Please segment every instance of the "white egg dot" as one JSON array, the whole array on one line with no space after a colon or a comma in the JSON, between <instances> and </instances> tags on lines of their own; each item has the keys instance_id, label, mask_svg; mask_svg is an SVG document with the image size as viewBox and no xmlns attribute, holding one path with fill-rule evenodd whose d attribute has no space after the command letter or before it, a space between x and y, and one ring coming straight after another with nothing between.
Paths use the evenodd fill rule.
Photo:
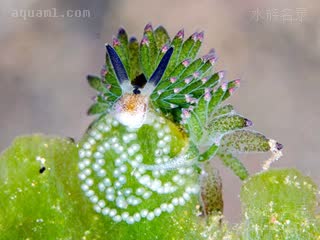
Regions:
<instances>
[{"instance_id":1,"label":"white egg dot","mask_svg":"<svg viewBox=\"0 0 320 240\"><path fill-rule=\"evenodd\" d=\"M149 199L151 197L152 193L153 192L148 191L146 192L141 196L145 199Z\"/></svg>"},{"instance_id":2,"label":"white egg dot","mask_svg":"<svg viewBox=\"0 0 320 240\"><path fill-rule=\"evenodd\" d=\"M115 161L115 165L117 166L121 166L123 162L121 159L117 158Z\"/></svg>"},{"instance_id":3,"label":"white egg dot","mask_svg":"<svg viewBox=\"0 0 320 240\"><path fill-rule=\"evenodd\" d=\"M179 200L179 205L183 206L184 204L185 206L185 199L182 197L180 197Z\"/></svg>"},{"instance_id":4,"label":"white egg dot","mask_svg":"<svg viewBox=\"0 0 320 240\"><path fill-rule=\"evenodd\" d=\"M87 150L85 154L86 156L86 157L90 158L92 154L93 153L89 150Z\"/></svg>"},{"instance_id":5,"label":"white egg dot","mask_svg":"<svg viewBox=\"0 0 320 240\"><path fill-rule=\"evenodd\" d=\"M124 151L124 147L123 146L119 146L116 150L116 153L120 154L121 153Z\"/></svg>"},{"instance_id":6,"label":"white egg dot","mask_svg":"<svg viewBox=\"0 0 320 240\"><path fill-rule=\"evenodd\" d=\"M97 149L99 152L104 153L105 151L106 150L102 147L104 146L99 146Z\"/></svg>"},{"instance_id":7,"label":"white egg dot","mask_svg":"<svg viewBox=\"0 0 320 240\"><path fill-rule=\"evenodd\" d=\"M128 196L132 193L132 189L129 188L124 190L124 195Z\"/></svg>"},{"instance_id":8,"label":"white egg dot","mask_svg":"<svg viewBox=\"0 0 320 240\"><path fill-rule=\"evenodd\" d=\"M94 191L92 190L87 191L85 194L87 197L92 197L94 195Z\"/></svg>"},{"instance_id":9,"label":"white egg dot","mask_svg":"<svg viewBox=\"0 0 320 240\"><path fill-rule=\"evenodd\" d=\"M97 127L97 129L102 130L103 130L104 126L105 125L101 123L101 125L100 123Z\"/></svg>"},{"instance_id":10,"label":"white egg dot","mask_svg":"<svg viewBox=\"0 0 320 240\"><path fill-rule=\"evenodd\" d=\"M144 188L138 188L137 187L136 192L137 195L141 195L145 192Z\"/></svg>"},{"instance_id":11,"label":"white egg dot","mask_svg":"<svg viewBox=\"0 0 320 240\"><path fill-rule=\"evenodd\" d=\"M185 179L184 178L180 178L177 182L177 184L181 186L182 185L184 185L185 181Z\"/></svg>"},{"instance_id":12,"label":"white egg dot","mask_svg":"<svg viewBox=\"0 0 320 240\"><path fill-rule=\"evenodd\" d=\"M141 199L137 198L134 198L132 201L131 205L135 206L140 204L141 203Z\"/></svg>"},{"instance_id":13,"label":"white egg dot","mask_svg":"<svg viewBox=\"0 0 320 240\"><path fill-rule=\"evenodd\" d=\"M80 150L79 152L79 156L80 158L84 158L85 156L85 151L84 150Z\"/></svg>"},{"instance_id":14,"label":"white egg dot","mask_svg":"<svg viewBox=\"0 0 320 240\"><path fill-rule=\"evenodd\" d=\"M106 141L103 145L103 146L105 150L109 150L110 148L110 144L107 142Z\"/></svg>"},{"instance_id":15,"label":"white egg dot","mask_svg":"<svg viewBox=\"0 0 320 240\"><path fill-rule=\"evenodd\" d=\"M146 219L150 221L153 220L155 216L153 212L149 212L146 218L148 218Z\"/></svg>"},{"instance_id":16,"label":"white egg dot","mask_svg":"<svg viewBox=\"0 0 320 240\"><path fill-rule=\"evenodd\" d=\"M109 213L110 218L111 217L114 217L117 213L118 212L114 209L111 209Z\"/></svg>"},{"instance_id":17,"label":"white egg dot","mask_svg":"<svg viewBox=\"0 0 320 240\"><path fill-rule=\"evenodd\" d=\"M86 175L84 173L80 173L78 176L80 180L85 180L86 179Z\"/></svg>"},{"instance_id":18,"label":"white egg dot","mask_svg":"<svg viewBox=\"0 0 320 240\"><path fill-rule=\"evenodd\" d=\"M83 191L88 191L89 190L89 186L87 184L83 184L82 183L81 188Z\"/></svg>"},{"instance_id":19,"label":"white egg dot","mask_svg":"<svg viewBox=\"0 0 320 240\"><path fill-rule=\"evenodd\" d=\"M156 149L155 152L155 156L157 157L158 155L158 157L162 155L163 153L164 152L160 149Z\"/></svg>"},{"instance_id":20,"label":"white egg dot","mask_svg":"<svg viewBox=\"0 0 320 240\"><path fill-rule=\"evenodd\" d=\"M110 142L114 144L118 142L118 138L114 137L110 139Z\"/></svg>"},{"instance_id":21,"label":"white egg dot","mask_svg":"<svg viewBox=\"0 0 320 240\"><path fill-rule=\"evenodd\" d=\"M139 213L135 213L133 217L136 222L139 222L141 219L141 217Z\"/></svg>"},{"instance_id":22,"label":"white egg dot","mask_svg":"<svg viewBox=\"0 0 320 240\"><path fill-rule=\"evenodd\" d=\"M122 219L125 220L129 217L129 213L127 212L123 212L121 215Z\"/></svg>"},{"instance_id":23,"label":"white egg dot","mask_svg":"<svg viewBox=\"0 0 320 240\"><path fill-rule=\"evenodd\" d=\"M127 151L129 155L129 156L133 156L135 152L134 149L130 148L129 147Z\"/></svg>"},{"instance_id":24,"label":"white egg dot","mask_svg":"<svg viewBox=\"0 0 320 240\"><path fill-rule=\"evenodd\" d=\"M98 201L99 208L100 207L102 208L105 207L105 201L103 200L102 200Z\"/></svg>"},{"instance_id":25,"label":"white egg dot","mask_svg":"<svg viewBox=\"0 0 320 240\"><path fill-rule=\"evenodd\" d=\"M111 186L111 180L109 178L105 178L103 181L104 185L107 187Z\"/></svg>"},{"instance_id":26,"label":"white egg dot","mask_svg":"<svg viewBox=\"0 0 320 240\"><path fill-rule=\"evenodd\" d=\"M88 141L90 144L90 145L94 145L96 142L93 138L89 138Z\"/></svg>"},{"instance_id":27,"label":"white egg dot","mask_svg":"<svg viewBox=\"0 0 320 240\"><path fill-rule=\"evenodd\" d=\"M174 182L178 182L181 176L182 175L176 175L175 176L174 175L172 179Z\"/></svg>"},{"instance_id":28,"label":"white egg dot","mask_svg":"<svg viewBox=\"0 0 320 240\"><path fill-rule=\"evenodd\" d=\"M170 142L171 140L171 136L169 135L167 135L162 139L166 142Z\"/></svg>"},{"instance_id":29,"label":"white egg dot","mask_svg":"<svg viewBox=\"0 0 320 240\"><path fill-rule=\"evenodd\" d=\"M140 172L138 173L144 174L146 172L145 168L141 167L139 167L138 171Z\"/></svg>"},{"instance_id":30,"label":"white egg dot","mask_svg":"<svg viewBox=\"0 0 320 240\"><path fill-rule=\"evenodd\" d=\"M126 183L126 177L124 175L120 175L122 176L118 176L120 177L118 178L120 183L122 184Z\"/></svg>"},{"instance_id":31,"label":"white egg dot","mask_svg":"<svg viewBox=\"0 0 320 240\"><path fill-rule=\"evenodd\" d=\"M183 197L186 201L190 200L190 195L189 194L185 192L184 194L183 192Z\"/></svg>"},{"instance_id":32,"label":"white egg dot","mask_svg":"<svg viewBox=\"0 0 320 240\"><path fill-rule=\"evenodd\" d=\"M94 154L94 158L98 159L96 158L102 158L103 156L104 155L100 152L95 152Z\"/></svg>"},{"instance_id":33,"label":"white egg dot","mask_svg":"<svg viewBox=\"0 0 320 240\"><path fill-rule=\"evenodd\" d=\"M94 136L95 140L99 140L102 139L102 134L98 133L99 134L96 134L95 138Z\"/></svg>"},{"instance_id":34,"label":"white egg dot","mask_svg":"<svg viewBox=\"0 0 320 240\"><path fill-rule=\"evenodd\" d=\"M98 197L94 195L95 196L91 196L90 199L90 201L93 203L97 203L98 201Z\"/></svg>"},{"instance_id":35,"label":"white egg dot","mask_svg":"<svg viewBox=\"0 0 320 240\"><path fill-rule=\"evenodd\" d=\"M148 214L148 210L144 209L143 210L142 209L140 213L141 217L145 218Z\"/></svg>"},{"instance_id":36,"label":"white egg dot","mask_svg":"<svg viewBox=\"0 0 320 240\"><path fill-rule=\"evenodd\" d=\"M127 160L128 156L126 153L122 153L120 156L121 159L123 160Z\"/></svg>"},{"instance_id":37,"label":"white egg dot","mask_svg":"<svg viewBox=\"0 0 320 240\"><path fill-rule=\"evenodd\" d=\"M102 211L101 211L103 215L108 215L110 211L110 209L108 208L103 208Z\"/></svg>"},{"instance_id":38,"label":"white egg dot","mask_svg":"<svg viewBox=\"0 0 320 240\"><path fill-rule=\"evenodd\" d=\"M157 143L157 145L159 148L163 148L166 144L165 141L161 140Z\"/></svg>"},{"instance_id":39,"label":"white egg dot","mask_svg":"<svg viewBox=\"0 0 320 240\"><path fill-rule=\"evenodd\" d=\"M115 196L111 194L107 194L109 195L106 195L106 199L109 201L114 201L115 200Z\"/></svg>"},{"instance_id":40,"label":"white egg dot","mask_svg":"<svg viewBox=\"0 0 320 240\"><path fill-rule=\"evenodd\" d=\"M98 189L102 192L105 190L105 186L101 181L98 185Z\"/></svg>"},{"instance_id":41,"label":"white egg dot","mask_svg":"<svg viewBox=\"0 0 320 240\"><path fill-rule=\"evenodd\" d=\"M156 191L158 192L156 193L162 194L166 193L165 190L165 188L163 187L159 187Z\"/></svg>"},{"instance_id":42,"label":"white egg dot","mask_svg":"<svg viewBox=\"0 0 320 240\"><path fill-rule=\"evenodd\" d=\"M149 185L151 180L151 179L149 175L144 175L140 177L139 180L141 184L145 185Z\"/></svg>"},{"instance_id":43,"label":"white egg dot","mask_svg":"<svg viewBox=\"0 0 320 240\"><path fill-rule=\"evenodd\" d=\"M90 143L87 142L83 144L83 148L86 149L90 149L91 147Z\"/></svg>"},{"instance_id":44,"label":"white egg dot","mask_svg":"<svg viewBox=\"0 0 320 240\"><path fill-rule=\"evenodd\" d=\"M104 132L108 132L112 129L110 127L106 125L103 129Z\"/></svg>"},{"instance_id":45,"label":"white egg dot","mask_svg":"<svg viewBox=\"0 0 320 240\"><path fill-rule=\"evenodd\" d=\"M125 173L127 170L127 166L125 165L121 165L123 166L120 166L119 170L123 173Z\"/></svg>"},{"instance_id":46,"label":"white egg dot","mask_svg":"<svg viewBox=\"0 0 320 240\"><path fill-rule=\"evenodd\" d=\"M172 204L168 204L167 208L167 212L170 213L174 210L174 205Z\"/></svg>"},{"instance_id":47,"label":"white egg dot","mask_svg":"<svg viewBox=\"0 0 320 240\"><path fill-rule=\"evenodd\" d=\"M101 211L101 208L97 205L94 205L94 210L98 213L102 212Z\"/></svg>"},{"instance_id":48,"label":"white egg dot","mask_svg":"<svg viewBox=\"0 0 320 240\"><path fill-rule=\"evenodd\" d=\"M150 188L154 191L156 191L160 186L161 188L161 184L162 184L160 180L158 179L156 179L152 181L151 184Z\"/></svg>"},{"instance_id":49,"label":"white egg dot","mask_svg":"<svg viewBox=\"0 0 320 240\"><path fill-rule=\"evenodd\" d=\"M186 170L186 174L189 175L193 173L193 168L187 168Z\"/></svg>"},{"instance_id":50,"label":"white egg dot","mask_svg":"<svg viewBox=\"0 0 320 240\"><path fill-rule=\"evenodd\" d=\"M166 211L167 209L167 205L168 207L167 203L164 203L160 205L160 207L162 211Z\"/></svg>"},{"instance_id":51,"label":"white egg dot","mask_svg":"<svg viewBox=\"0 0 320 240\"><path fill-rule=\"evenodd\" d=\"M99 164L95 163L92 165L92 169L95 171L99 171L101 168L101 166Z\"/></svg>"},{"instance_id":52,"label":"white egg dot","mask_svg":"<svg viewBox=\"0 0 320 240\"><path fill-rule=\"evenodd\" d=\"M115 193L115 189L111 187L108 187L106 191L107 194L114 194Z\"/></svg>"},{"instance_id":53,"label":"white egg dot","mask_svg":"<svg viewBox=\"0 0 320 240\"><path fill-rule=\"evenodd\" d=\"M97 135L99 133L95 130L91 130L93 131L89 132L89 135L93 137Z\"/></svg>"},{"instance_id":54,"label":"white egg dot","mask_svg":"<svg viewBox=\"0 0 320 240\"><path fill-rule=\"evenodd\" d=\"M164 131L158 131L157 135L158 135L159 138L161 138L165 135Z\"/></svg>"},{"instance_id":55,"label":"white egg dot","mask_svg":"<svg viewBox=\"0 0 320 240\"><path fill-rule=\"evenodd\" d=\"M133 217L131 216L129 216L126 220L127 224L133 224L135 222Z\"/></svg>"},{"instance_id":56,"label":"white egg dot","mask_svg":"<svg viewBox=\"0 0 320 240\"><path fill-rule=\"evenodd\" d=\"M137 179L141 177L141 173L139 171L135 171L135 170L130 174L134 173L133 174Z\"/></svg>"},{"instance_id":57,"label":"white egg dot","mask_svg":"<svg viewBox=\"0 0 320 240\"><path fill-rule=\"evenodd\" d=\"M180 203L179 202L178 198L173 198L172 200L172 204L175 206L176 206Z\"/></svg>"},{"instance_id":58,"label":"white egg dot","mask_svg":"<svg viewBox=\"0 0 320 240\"><path fill-rule=\"evenodd\" d=\"M124 135L122 138L122 140L126 143L128 143L130 141L130 137L129 139L128 135Z\"/></svg>"},{"instance_id":59,"label":"white egg dot","mask_svg":"<svg viewBox=\"0 0 320 240\"><path fill-rule=\"evenodd\" d=\"M89 178L87 179L85 180L87 181L85 181L88 186L92 186L94 182L93 179Z\"/></svg>"},{"instance_id":60,"label":"white egg dot","mask_svg":"<svg viewBox=\"0 0 320 240\"><path fill-rule=\"evenodd\" d=\"M115 187L115 188L119 189L123 184L121 182L117 181L116 181L114 185Z\"/></svg>"},{"instance_id":61,"label":"white egg dot","mask_svg":"<svg viewBox=\"0 0 320 240\"><path fill-rule=\"evenodd\" d=\"M185 191L187 191L185 192L191 194L193 192L192 188L188 186L188 188L187 186Z\"/></svg>"},{"instance_id":62,"label":"white egg dot","mask_svg":"<svg viewBox=\"0 0 320 240\"><path fill-rule=\"evenodd\" d=\"M156 158L155 161L156 164L158 164L162 163L162 159L160 158Z\"/></svg>"},{"instance_id":63,"label":"white egg dot","mask_svg":"<svg viewBox=\"0 0 320 240\"><path fill-rule=\"evenodd\" d=\"M114 215L113 221L118 222L120 222L122 220L121 216L117 215L115 217Z\"/></svg>"},{"instance_id":64,"label":"white egg dot","mask_svg":"<svg viewBox=\"0 0 320 240\"><path fill-rule=\"evenodd\" d=\"M83 162L85 166L89 166L90 164L90 160L88 159L84 159Z\"/></svg>"},{"instance_id":65,"label":"white egg dot","mask_svg":"<svg viewBox=\"0 0 320 240\"><path fill-rule=\"evenodd\" d=\"M120 176L121 172L119 169L115 169L113 173L114 177L116 177L116 178Z\"/></svg>"},{"instance_id":66,"label":"white egg dot","mask_svg":"<svg viewBox=\"0 0 320 240\"><path fill-rule=\"evenodd\" d=\"M160 208L156 208L155 210L154 208L154 215L156 216L160 216L162 212Z\"/></svg>"},{"instance_id":67,"label":"white egg dot","mask_svg":"<svg viewBox=\"0 0 320 240\"><path fill-rule=\"evenodd\" d=\"M170 147L166 146L168 147L164 147L163 150L163 151L165 154L169 154L170 152Z\"/></svg>"},{"instance_id":68,"label":"white egg dot","mask_svg":"<svg viewBox=\"0 0 320 240\"><path fill-rule=\"evenodd\" d=\"M83 173L87 176L89 176L91 174L91 170L87 168L88 169L84 169Z\"/></svg>"},{"instance_id":69,"label":"white egg dot","mask_svg":"<svg viewBox=\"0 0 320 240\"><path fill-rule=\"evenodd\" d=\"M161 174L160 173L158 170L156 170L152 172L153 177L157 178L160 177Z\"/></svg>"},{"instance_id":70,"label":"white egg dot","mask_svg":"<svg viewBox=\"0 0 320 240\"><path fill-rule=\"evenodd\" d=\"M98 158L97 163L102 166L103 165L105 164L105 160L103 159L99 159Z\"/></svg>"},{"instance_id":71,"label":"white egg dot","mask_svg":"<svg viewBox=\"0 0 320 240\"><path fill-rule=\"evenodd\" d=\"M138 167L139 165L139 163L138 162L133 160L133 161L130 162L131 166L134 168Z\"/></svg>"},{"instance_id":72,"label":"white egg dot","mask_svg":"<svg viewBox=\"0 0 320 240\"><path fill-rule=\"evenodd\" d=\"M104 169L100 169L97 174L99 177L104 177L106 175L106 171Z\"/></svg>"},{"instance_id":73,"label":"white egg dot","mask_svg":"<svg viewBox=\"0 0 320 240\"><path fill-rule=\"evenodd\" d=\"M129 133L129 137L131 140L135 140L137 137L137 135L135 133L131 133L130 135Z\"/></svg>"},{"instance_id":74,"label":"white egg dot","mask_svg":"<svg viewBox=\"0 0 320 240\"><path fill-rule=\"evenodd\" d=\"M140 150L140 145L138 144L133 144L132 147L132 149L136 152Z\"/></svg>"},{"instance_id":75,"label":"white egg dot","mask_svg":"<svg viewBox=\"0 0 320 240\"><path fill-rule=\"evenodd\" d=\"M142 154L138 154L135 159L136 159L137 162L141 163L143 160L143 155Z\"/></svg>"}]
</instances>

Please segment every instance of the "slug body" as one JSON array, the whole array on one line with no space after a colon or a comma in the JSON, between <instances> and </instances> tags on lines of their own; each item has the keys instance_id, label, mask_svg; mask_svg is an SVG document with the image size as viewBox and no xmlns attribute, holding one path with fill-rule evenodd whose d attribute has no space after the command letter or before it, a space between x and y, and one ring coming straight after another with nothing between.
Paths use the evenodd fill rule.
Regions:
<instances>
[{"instance_id":1,"label":"slug body","mask_svg":"<svg viewBox=\"0 0 320 240\"><path fill-rule=\"evenodd\" d=\"M100 93L87 113L101 115L90 127L79 147L79 178L81 182L81 188L96 212L104 216L111 229L115 229L117 235L122 231L118 229L118 222L126 223L125 227L132 225L132 232L140 233L141 222L154 234L157 228L145 222L153 222L157 225L162 221L172 228L177 222L185 221L186 231L190 231L190 219L198 216L197 204L209 214L208 209L216 209L211 190L215 185L210 183L212 173L208 174L208 181L199 181L201 170L203 166L202 162L211 160L216 155L242 179L249 177L244 165L232 154L242 152L273 152L272 158L265 163L264 170L273 162L281 157L281 144L247 128L252 126L252 121L236 113L231 105L221 105L239 88L240 80L224 81L224 71L214 72L213 66L217 59L214 50L199 58L196 57L203 39L203 32L192 34L187 40L183 41L184 33L181 29L171 41L165 30L161 27L153 31L151 25L146 25L144 36L140 43L134 38L129 39L123 29L119 30L118 38L113 40L113 46L107 45L106 65L101 73L101 78L88 76L89 84ZM170 236L170 239L187 239L182 236L176 237ZM221 195L221 186L217 186L217 193ZM188 236L189 240L201 238ZM218 207L223 205L220 197ZM199 202L199 196L206 201ZM179 225L178 233L183 235ZM138 231L133 227L137 224Z\"/></svg>"}]
</instances>

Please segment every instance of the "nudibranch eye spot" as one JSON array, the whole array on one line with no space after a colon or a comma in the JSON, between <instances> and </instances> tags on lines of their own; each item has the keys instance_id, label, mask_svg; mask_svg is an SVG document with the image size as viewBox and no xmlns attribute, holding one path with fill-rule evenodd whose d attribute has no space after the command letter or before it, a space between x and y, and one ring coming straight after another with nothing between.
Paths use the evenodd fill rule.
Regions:
<instances>
[{"instance_id":1,"label":"nudibranch eye spot","mask_svg":"<svg viewBox=\"0 0 320 240\"><path fill-rule=\"evenodd\" d=\"M82 190L93 206L93 210L107 217L114 222L123 222L130 224L142 221L150 221L164 214L170 214L180 207L196 199L199 191L196 174L192 166L177 169L156 168L169 163L172 158L172 154L178 154L186 143L172 143L175 134L181 134L179 130L170 125L169 121L159 116L151 116L148 123L139 128L131 128L118 121L112 114L102 117L89 131L79 150L79 176ZM148 166L152 166L152 170L148 170ZM175 149L171 148L176 145Z\"/></svg>"}]
</instances>

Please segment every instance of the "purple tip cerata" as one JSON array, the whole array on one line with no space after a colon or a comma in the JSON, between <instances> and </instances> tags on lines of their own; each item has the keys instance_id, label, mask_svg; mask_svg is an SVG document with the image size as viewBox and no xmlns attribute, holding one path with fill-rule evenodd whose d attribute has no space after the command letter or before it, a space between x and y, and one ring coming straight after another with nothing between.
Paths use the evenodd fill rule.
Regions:
<instances>
[{"instance_id":1,"label":"purple tip cerata","mask_svg":"<svg viewBox=\"0 0 320 240\"><path fill-rule=\"evenodd\" d=\"M184 29L181 29L177 34L176 36L181 39L185 38L184 37Z\"/></svg>"},{"instance_id":2,"label":"purple tip cerata","mask_svg":"<svg viewBox=\"0 0 320 240\"><path fill-rule=\"evenodd\" d=\"M278 142L276 144L276 148L279 150L283 149L284 146L282 146L284 145Z\"/></svg>"},{"instance_id":3,"label":"purple tip cerata","mask_svg":"<svg viewBox=\"0 0 320 240\"><path fill-rule=\"evenodd\" d=\"M145 32L152 31L153 31L152 25L153 24L149 23L145 26L144 30Z\"/></svg>"}]
</instances>

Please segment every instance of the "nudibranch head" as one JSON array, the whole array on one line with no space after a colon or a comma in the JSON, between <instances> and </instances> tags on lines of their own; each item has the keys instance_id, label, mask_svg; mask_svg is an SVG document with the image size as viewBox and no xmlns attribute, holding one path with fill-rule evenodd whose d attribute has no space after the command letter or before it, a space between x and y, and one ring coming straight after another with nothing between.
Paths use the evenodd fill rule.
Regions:
<instances>
[{"instance_id":1,"label":"nudibranch head","mask_svg":"<svg viewBox=\"0 0 320 240\"><path fill-rule=\"evenodd\" d=\"M130 93L126 93L116 102L115 103L113 107L113 114L116 119L122 124L127 126L130 128L140 128L144 123L146 119L148 108L148 96L140 94Z\"/></svg>"},{"instance_id":2,"label":"nudibranch head","mask_svg":"<svg viewBox=\"0 0 320 240\"><path fill-rule=\"evenodd\" d=\"M153 73L147 81L144 74L140 74L134 79L130 81L128 74L124 65L115 49L108 45L106 45L107 51L111 64L116 77L121 88L122 94L119 98L113 105L111 112L118 121L122 124L130 128L140 128L144 123L146 119L148 108L148 100L150 95L157 85L161 79L166 69L170 59L173 52L173 48L168 49L162 58L158 66Z\"/></svg>"}]
</instances>

